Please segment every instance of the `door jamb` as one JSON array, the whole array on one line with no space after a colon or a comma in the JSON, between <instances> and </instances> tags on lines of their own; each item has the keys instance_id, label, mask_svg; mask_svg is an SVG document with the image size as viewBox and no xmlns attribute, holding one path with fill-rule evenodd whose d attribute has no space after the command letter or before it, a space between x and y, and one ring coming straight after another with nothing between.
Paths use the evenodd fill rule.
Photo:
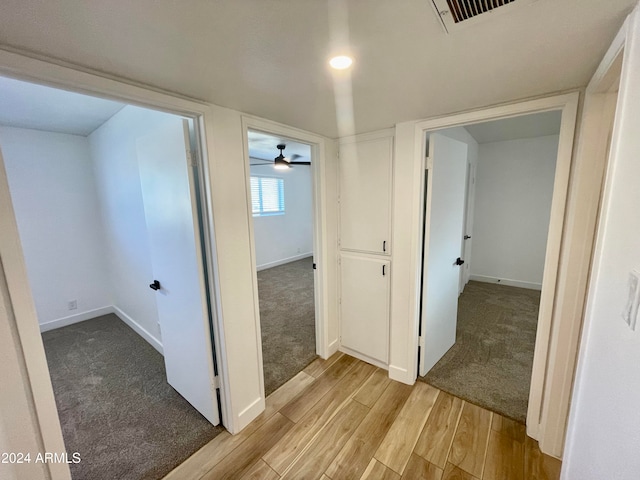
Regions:
<instances>
[{"instance_id":1,"label":"door jamb","mask_svg":"<svg viewBox=\"0 0 640 480\"><path fill-rule=\"evenodd\" d=\"M328 305L328 282L327 269L328 257L326 248L327 242L325 188L325 139L320 136L275 122L243 114L242 120L245 176L247 201L251 206L250 174L250 163L248 147L248 130L253 130L268 134L280 136L302 143L309 144L311 148L312 195L313 223L313 254L314 262L317 266L314 285L316 353L322 358L327 359L332 353L329 343L329 327L327 319ZM252 213L248 212L253 272L254 305L258 308L257 269L255 251L255 239ZM262 354L260 354L260 370L263 371ZM256 333L261 336L260 328L258 324ZM259 319L259 311L255 312L256 319ZM256 343L261 346L261 337ZM260 379L263 383L264 372Z\"/></svg>"},{"instance_id":2,"label":"door jamb","mask_svg":"<svg viewBox=\"0 0 640 480\"><path fill-rule=\"evenodd\" d=\"M551 212L551 218L548 237L535 352L527 425L528 434L545 444L546 435L564 438L564 425L554 425L555 429L546 427L549 421L542 413L556 395L561 395L562 391L552 393L544 390L551 380L549 360L553 355L549 348L564 323L575 322L574 318L556 318L554 307L555 295L562 285L557 285L559 272L566 266L561 254L562 241L565 234L565 215L573 153L573 147L580 92L571 92L563 94L492 107L416 122L414 128L414 162L424 170L425 137L428 131L480 122L554 110L562 110L562 116ZM412 304L414 326L411 330L410 344L414 346L412 353L416 361L410 360L409 367L416 369L417 359L419 311L419 289L415 289ZM414 222L413 228L412 269L415 273L419 268L419 251L423 241L418 222ZM416 204L422 205L423 179L419 179L415 190L420 194L415 199ZM557 448L557 441L546 451L559 457L561 453ZM575 348L566 360L567 366L572 368L575 357ZM562 348L554 341L554 348Z\"/></svg>"}]
</instances>

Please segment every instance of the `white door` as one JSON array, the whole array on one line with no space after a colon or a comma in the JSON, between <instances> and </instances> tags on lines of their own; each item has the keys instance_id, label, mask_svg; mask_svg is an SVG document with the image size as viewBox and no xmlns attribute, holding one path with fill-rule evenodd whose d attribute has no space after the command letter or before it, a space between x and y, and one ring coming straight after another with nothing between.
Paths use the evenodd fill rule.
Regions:
<instances>
[{"instance_id":1,"label":"white door","mask_svg":"<svg viewBox=\"0 0 640 480\"><path fill-rule=\"evenodd\" d=\"M340 311L340 324L341 346L386 365L388 361L389 317L389 294L390 262L382 258L373 258L343 253L340 258L340 286L341 290Z\"/></svg>"},{"instance_id":2,"label":"white door","mask_svg":"<svg viewBox=\"0 0 640 480\"><path fill-rule=\"evenodd\" d=\"M467 145L439 134L430 134L429 143L428 175L426 199L421 329L420 375L425 375L453 345L456 339L457 310L461 267L457 264L461 254L465 205L465 192L467 161Z\"/></svg>"},{"instance_id":3,"label":"white door","mask_svg":"<svg viewBox=\"0 0 640 480\"><path fill-rule=\"evenodd\" d=\"M159 281L160 287L156 294L165 363L168 383L215 426L219 423L217 398L214 386L213 354L204 280L203 262L199 236L196 229L198 224L194 190L194 181L190 158L188 122L177 117L153 133L138 139L137 148L141 183L154 277L148 282Z\"/></svg>"}]
</instances>

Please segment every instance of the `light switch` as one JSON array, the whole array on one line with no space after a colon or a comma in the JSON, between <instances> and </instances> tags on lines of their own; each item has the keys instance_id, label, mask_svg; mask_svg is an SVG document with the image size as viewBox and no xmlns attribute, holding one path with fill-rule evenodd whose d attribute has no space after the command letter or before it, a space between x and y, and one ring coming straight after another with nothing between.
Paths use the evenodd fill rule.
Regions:
<instances>
[{"instance_id":1,"label":"light switch","mask_svg":"<svg viewBox=\"0 0 640 480\"><path fill-rule=\"evenodd\" d=\"M622 313L622 317L632 330L635 331L636 327L638 310L640 302L640 272L633 270L630 274L628 288L628 300Z\"/></svg>"}]
</instances>

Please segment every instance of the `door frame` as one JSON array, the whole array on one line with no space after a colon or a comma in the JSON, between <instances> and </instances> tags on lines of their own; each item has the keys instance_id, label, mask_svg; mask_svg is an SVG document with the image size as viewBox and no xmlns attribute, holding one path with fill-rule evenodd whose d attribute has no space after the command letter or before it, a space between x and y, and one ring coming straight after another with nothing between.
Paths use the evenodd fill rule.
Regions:
<instances>
[{"instance_id":1,"label":"door frame","mask_svg":"<svg viewBox=\"0 0 640 480\"><path fill-rule=\"evenodd\" d=\"M0 75L52 87L179 115L193 119L199 151L199 165L202 169L201 182L202 189L200 201L203 213L204 246L213 314L212 325L220 388L220 405L223 425L232 432L240 429L233 414L229 384L229 373L226 361L218 273L218 261L213 240L213 219L209 161L206 136L212 137L210 129L213 110L211 105L175 96L80 70L0 49ZM31 389L33 397L33 407L38 420L44 451L57 452L65 451L60 424L37 318L33 302L17 227L8 189L0 189L2 199L0 211L0 251L11 302L9 306L14 311L17 334L14 345L21 350L25 367L24 383ZM69 479L67 464L47 464L52 478ZM0 183L7 185L6 176L2 172Z\"/></svg>"},{"instance_id":2,"label":"door frame","mask_svg":"<svg viewBox=\"0 0 640 480\"><path fill-rule=\"evenodd\" d=\"M251 130L288 139L295 142L307 144L311 147L312 207L313 217L313 259L317 267L314 271L314 285L316 353L322 358L327 359L335 350L329 342L329 326L327 321L328 301L328 283L327 227L327 222L325 206L325 165L322 160L326 158L325 139L320 136L275 122L247 115L242 115L242 129L244 154L245 186L248 205L251 205L251 196L250 179L251 175L248 145L248 131ZM259 308L255 238L253 215L249 209L247 218L250 235L254 304L256 309L255 314L258 323L256 331L257 337L257 344L261 346L261 332L259 322L260 315ZM260 347L259 361L261 374L261 388L264 389L264 378L262 352Z\"/></svg>"},{"instance_id":3,"label":"door frame","mask_svg":"<svg viewBox=\"0 0 640 480\"><path fill-rule=\"evenodd\" d=\"M578 206L567 204L572 166L574 137L580 96L578 91L502 105L415 122L413 126L413 140L414 170L423 172L425 164L426 133L439 129L559 109L562 113L557 160L543 280L527 419L527 434L539 441L544 452L561 457L566 421L566 414L549 415L551 405L570 394L571 382L558 385L553 380L558 376L573 375L577 346L566 342L567 329L581 321L584 297L571 298L565 289L572 280L565 273L572 268L565 253L572 245L565 242L585 243L585 239L576 238L572 233L573 221L565 221ZM410 374L417 378L417 361L420 289L414 284L411 288L412 296L410 308L412 321L409 340L411 347L409 364ZM423 213L416 209L411 223L412 233L411 263L412 279L420 276L420 253L423 240L421 228ZM423 175L414 175L414 205L423 205L424 184ZM563 317L558 314L558 304L563 304L567 310ZM580 179L573 177L571 186ZM568 350L560 356L559 352L564 349Z\"/></svg>"}]
</instances>

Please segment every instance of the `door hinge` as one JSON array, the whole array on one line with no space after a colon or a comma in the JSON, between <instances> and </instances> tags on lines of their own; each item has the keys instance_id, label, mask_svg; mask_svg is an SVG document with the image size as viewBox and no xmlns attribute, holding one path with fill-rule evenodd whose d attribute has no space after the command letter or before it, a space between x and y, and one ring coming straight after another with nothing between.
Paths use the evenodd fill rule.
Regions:
<instances>
[{"instance_id":1,"label":"door hinge","mask_svg":"<svg viewBox=\"0 0 640 480\"><path fill-rule=\"evenodd\" d=\"M423 335L419 337L419 347L420 347L422 352L424 352L424 351L426 344L424 335Z\"/></svg>"},{"instance_id":2,"label":"door hinge","mask_svg":"<svg viewBox=\"0 0 640 480\"><path fill-rule=\"evenodd\" d=\"M221 387L220 383L220 379L219 375L215 375L212 382L212 390L215 390L220 388Z\"/></svg>"},{"instance_id":3,"label":"door hinge","mask_svg":"<svg viewBox=\"0 0 640 480\"><path fill-rule=\"evenodd\" d=\"M426 167L424 167L428 170L432 170L433 168L433 158L429 157L427 157L426 160Z\"/></svg>"},{"instance_id":4,"label":"door hinge","mask_svg":"<svg viewBox=\"0 0 640 480\"><path fill-rule=\"evenodd\" d=\"M197 153L187 149L186 152L188 160L189 165L192 167L196 167L198 166L197 157Z\"/></svg>"}]
</instances>

